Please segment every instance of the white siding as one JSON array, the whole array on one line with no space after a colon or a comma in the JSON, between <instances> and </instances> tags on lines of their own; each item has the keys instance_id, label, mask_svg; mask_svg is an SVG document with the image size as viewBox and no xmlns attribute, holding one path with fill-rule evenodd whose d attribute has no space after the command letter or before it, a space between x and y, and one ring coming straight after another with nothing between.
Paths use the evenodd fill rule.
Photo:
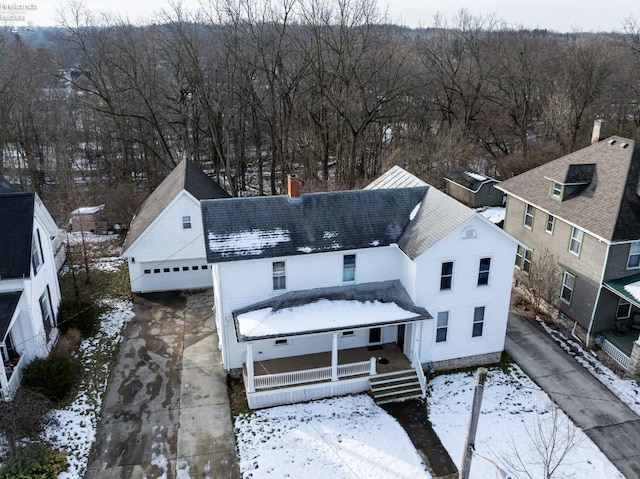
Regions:
<instances>
[{"instance_id":1,"label":"white siding","mask_svg":"<svg viewBox=\"0 0 640 479\"><path fill-rule=\"evenodd\" d=\"M212 280L210 272L201 270L201 266L207 264L204 245L202 219L199 201L183 190L127 250L123 256L128 260L131 288L133 292L147 292L212 287ZM191 217L191 228L184 229L182 219L185 215ZM174 266L180 268L179 274L172 274ZM189 267L189 272L183 271L183 267ZM191 266L198 266L198 270L193 270ZM160 273L153 273L155 269L160 269ZM151 274L145 274L145 270L150 270ZM170 268L170 272L165 272L165 268Z\"/></svg>"},{"instance_id":2,"label":"white siding","mask_svg":"<svg viewBox=\"0 0 640 479\"><path fill-rule=\"evenodd\" d=\"M427 322L422 326L420 362L438 361L502 351L505 338L516 245L514 241L475 215L417 259L417 285L416 304L427 308L435 319L439 311L450 311L447 342L435 343L436 321ZM454 261L453 285L451 291L439 291L442 261ZM482 337L472 337L474 308L485 306L485 316ZM491 258L489 286L477 286L480 258ZM474 238L464 239L464 230L472 226L478 235Z\"/></svg>"}]
</instances>

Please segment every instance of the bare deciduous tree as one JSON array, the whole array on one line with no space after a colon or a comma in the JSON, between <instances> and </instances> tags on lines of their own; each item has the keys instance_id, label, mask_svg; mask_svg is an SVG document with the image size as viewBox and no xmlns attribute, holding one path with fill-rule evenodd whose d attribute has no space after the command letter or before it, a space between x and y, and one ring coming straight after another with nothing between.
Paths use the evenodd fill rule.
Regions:
<instances>
[{"instance_id":1,"label":"bare deciduous tree","mask_svg":"<svg viewBox=\"0 0 640 479\"><path fill-rule=\"evenodd\" d=\"M573 477L570 470L571 464L567 464L567 457L572 450L580 445L584 437L582 431L574 426L568 418L554 405L551 411L537 415L535 422L531 425L525 425L527 437L511 438L510 443L511 454L503 455L501 460L512 475L516 478L542 479L563 478ZM528 460L528 456L532 458L532 461Z\"/></svg>"},{"instance_id":2,"label":"bare deciduous tree","mask_svg":"<svg viewBox=\"0 0 640 479\"><path fill-rule=\"evenodd\" d=\"M532 257L528 267L526 265L516 273L517 281L521 284L525 294L532 305L536 315L543 311L544 302L554 305L560 293L561 277L561 271L557 257L546 248L538 254L533 250Z\"/></svg>"}]
</instances>

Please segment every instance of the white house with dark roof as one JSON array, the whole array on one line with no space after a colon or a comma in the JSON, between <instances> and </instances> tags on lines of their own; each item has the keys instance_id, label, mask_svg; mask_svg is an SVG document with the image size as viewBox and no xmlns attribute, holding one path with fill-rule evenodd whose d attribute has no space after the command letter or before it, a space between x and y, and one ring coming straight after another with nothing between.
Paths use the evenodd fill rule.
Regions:
<instances>
[{"instance_id":1,"label":"white house with dark roof","mask_svg":"<svg viewBox=\"0 0 640 479\"><path fill-rule=\"evenodd\" d=\"M561 319L589 342L598 336L603 348L625 368L640 373L640 344L637 340L640 329L640 294L634 286L640 286L640 148L633 140L616 136L605 139L596 134L594 144L504 181L497 187L507 194L505 230L521 241L526 247L519 247L516 257L516 267L528 274L546 249L554 255L560 268L555 302ZM635 362L631 361L635 347Z\"/></svg>"},{"instance_id":2,"label":"white house with dark roof","mask_svg":"<svg viewBox=\"0 0 640 479\"><path fill-rule=\"evenodd\" d=\"M47 356L56 335L56 316L61 297L57 274L55 246L60 231L44 205L36 193L20 191L0 176L0 261L0 353L3 363L0 373L0 396L8 400L20 384L22 367L35 358Z\"/></svg>"},{"instance_id":3,"label":"white house with dark roof","mask_svg":"<svg viewBox=\"0 0 640 479\"><path fill-rule=\"evenodd\" d=\"M132 220L123 246L121 256L127 259L132 293L138 293L205 288L212 286L212 277L207 263L204 249L200 200L218 198L226 198L230 195L191 161L183 160L152 193L141 205Z\"/></svg>"},{"instance_id":4,"label":"white house with dark roof","mask_svg":"<svg viewBox=\"0 0 640 479\"><path fill-rule=\"evenodd\" d=\"M201 203L207 261L212 265L216 319L224 367L228 372L242 371L250 407L263 407L373 389L378 401L395 398L395 384L402 383L409 369L416 384L407 387L408 394L424 395L424 366L443 369L498 361L504 346L516 241L481 216L431 186L304 194L296 197L297 179L289 178L291 195L206 200Z\"/></svg>"}]
</instances>

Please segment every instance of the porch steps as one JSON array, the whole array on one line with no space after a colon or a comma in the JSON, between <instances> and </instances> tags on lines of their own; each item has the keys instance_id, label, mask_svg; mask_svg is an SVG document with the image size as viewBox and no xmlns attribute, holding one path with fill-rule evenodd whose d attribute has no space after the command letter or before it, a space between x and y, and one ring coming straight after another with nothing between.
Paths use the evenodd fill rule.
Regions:
<instances>
[{"instance_id":1,"label":"porch steps","mask_svg":"<svg viewBox=\"0 0 640 479\"><path fill-rule=\"evenodd\" d=\"M413 368L407 370L397 371L388 373L378 374L370 377L370 384L374 399L377 404L383 404L415 398L421 398L422 392L417 374Z\"/></svg>"}]
</instances>

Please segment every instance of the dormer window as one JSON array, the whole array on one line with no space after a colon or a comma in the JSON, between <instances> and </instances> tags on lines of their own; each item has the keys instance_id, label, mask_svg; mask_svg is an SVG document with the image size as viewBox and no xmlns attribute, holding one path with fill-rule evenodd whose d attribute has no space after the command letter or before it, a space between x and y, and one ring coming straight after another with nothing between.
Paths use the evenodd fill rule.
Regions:
<instances>
[{"instance_id":1,"label":"dormer window","mask_svg":"<svg viewBox=\"0 0 640 479\"><path fill-rule=\"evenodd\" d=\"M563 185L560 183L553 181L552 180L551 189L551 196L554 198L561 200L562 198L563 189Z\"/></svg>"}]
</instances>

